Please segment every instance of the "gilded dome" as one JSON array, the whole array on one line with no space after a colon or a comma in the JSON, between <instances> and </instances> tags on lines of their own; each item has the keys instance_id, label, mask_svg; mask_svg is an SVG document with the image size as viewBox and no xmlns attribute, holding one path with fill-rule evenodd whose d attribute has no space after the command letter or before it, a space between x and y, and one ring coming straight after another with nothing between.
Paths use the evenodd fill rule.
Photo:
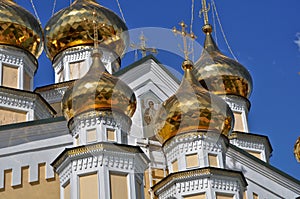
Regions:
<instances>
[{"instance_id":1,"label":"gilded dome","mask_svg":"<svg viewBox=\"0 0 300 199\"><path fill-rule=\"evenodd\" d=\"M236 61L228 57L221 53L214 41L211 34L212 29L210 25L206 25L202 28L206 35L204 49L198 61L196 61L195 66L194 72L196 77L202 86L215 94L220 95L235 95L244 97L249 99L252 89L252 78L250 74L246 68Z\"/></svg>"},{"instance_id":2,"label":"gilded dome","mask_svg":"<svg viewBox=\"0 0 300 199\"><path fill-rule=\"evenodd\" d=\"M225 101L219 97L209 92L200 85L195 78L192 72L193 66L192 62L186 60L183 64L184 71L185 71L183 79L176 93L164 102L159 110L155 121L156 131L156 137L161 143L165 143L169 139L179 134L188 132L192 130L197 131L217 131L227 136L231 133L234 121L233 113Z\"/></svg>"},{"instance_id":3,"label":"gilded dome","mask_svg":"<svg viewBox=\"0 0 300 199\"><path fill-rule=\"evenodd\" d=\"M93 0L77 0L68 7L56 13L48 22L45 27L45 50L47 55L52 61L56 55L67 48L83 45L93 45L94 22L96 21L98 26L98 33L100 42L100 46L108 48L119 55L121 57L129 41L129 38L126 25L114 12L100 5Z\"/></svg>"},{"instance_id":4,"label":"gilded dome","mask_svg":"<svg viewBox=\"0 0 300 199\"><path fill-rule=\"evenodd\" d=\"M42 43L43 33L40 24L34 16L29 12L12 1L10 0L1 0L0 3L0 45L8 45L18 47L23 49L27 51L37 58L39 57L43 49L43 41Z\"/></svg>"},{"instance_id":5,"label":"gilded dome","mask_svg":"<svg viewBox=\"0 0 300 199\"><path fill-rule=\"evenodd\" d=\"M300 162L300 138L299 136L295 144L294 149L294 154L298 162Z\"/></svg>"},{"instance_id":6,"label":"gilded dome","mask_svg":"<svg viewBox=\"0 0 300 199\"><path fill-rule=\"evenodd\" d=\"M85 76L74 83L74 86L69 88L66 92L62 101L62 107L63 113L67 120L69 121L76 116L86 113L88 114L93 112L97 112L103 114L110 115L114 113L119 114L125 115L131 118L134 113L136 108L136 99L134 94L130 87L129 87L122 81L108 73L105 68L100 58L101 56L99 52L93 52L93 62L89 70Z\"/></svg>"}]
</instances>

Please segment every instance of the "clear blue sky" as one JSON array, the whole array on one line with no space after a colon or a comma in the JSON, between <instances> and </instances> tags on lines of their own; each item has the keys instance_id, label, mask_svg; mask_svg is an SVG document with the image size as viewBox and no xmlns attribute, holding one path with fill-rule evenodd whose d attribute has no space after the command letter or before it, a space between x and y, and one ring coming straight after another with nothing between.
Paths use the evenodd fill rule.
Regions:
<instances>
[{"instance_id":1,"label":"clear blue sky","mask_svg":"<svg viewBox=\"0 0 300 199\"><path fill-rule=\"evenodd\" d=\"M239 61L250 71L254 81L254 87L250 100L252 105L249 116L250 132L268 136L274 149L271 164L300 180L300 163L296 162L293 153L293 146L300 133L300 92L299 88L300 80L298 73L300 69L300 53L296 42L297 38L296 34L300 31L300 0L294 0L287 1L273 0L261 1L257 0L249 1L231 0L221 1L215 0L224 30L230 45ZM171 28L182 20L190 24L191 12L191 0L132 0L128 1L119 0L129 29L148 27ZM43 53L39 60L39 68L36 74L35 81L36 86L41 86L53 83L53 72L50 62ZM33 0L43 27L51 16L54 0ZM193 30L198 37L196 41L202 44L204 39L201 29L203 22L198 16L201 0L195 0L195 18L193 26ZM178 70L181 63L179 58L169 58L162 51L156 56L161 62ZM217 26L217 37L220 48L225 54L231 56ZM117 4L115 0L106 1L98 0L98 2L120 14ZM34 14L30 0L14 0L21 5ZM55 12L69 5L70 0L57 0ZM134 62L134 56L132 53L125 57L124 66Z\"/></svg>"}]
</instances>

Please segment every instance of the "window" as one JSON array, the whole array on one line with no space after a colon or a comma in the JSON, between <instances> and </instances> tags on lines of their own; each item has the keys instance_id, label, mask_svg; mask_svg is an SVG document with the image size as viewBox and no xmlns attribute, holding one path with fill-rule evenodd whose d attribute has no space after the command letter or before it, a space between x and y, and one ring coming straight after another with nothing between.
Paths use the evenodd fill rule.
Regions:
<instances>
[{"instance_id":1,"label":"window","mask_svg":"<svg viewBox=\"0 0 300 199\"><path fill-rule=\"evenodd\" d=\"M214 167L218 167L218 162L217 155L215 154L208 154L208 156L209 166Z\"/></svg>"},{"instance_id":2,"label":"window","mask_svg":"<svg viewBox=\"0 0 300 199\"><path fill-rule=\"evenodd\" d=\"M198 167L199 166L198 157L197 153L193 154L186 155L186 168Z\"/></svg>"},{"instance_id":3,"label":"window","mask_svg":"<svg viewBox=\"0 0 300 199\"><path fill-rule=\"evenodd\" d=\"M172 162L172 166L173 172L177 172L178 170L178 161L176 160Z\"/></svg>"},{"instance_id":4,"label":"window","mask_svg":"<svg viewBox=\"0 0 300 199\"><path fill-rule=\"evenodd\" d=\"M242 114L240 113L234 112L234 120L235 118L234 127L234 131L239 131L244 132L245 130L243 122Z\"/></svg>"},{"instance_id":5,"label":"window","mask_svg":"<svg viewBox=\"0 0 300 199\"><path fill-rule=\"evenodd\" d=\"M87 73L88 69L87 64L86 66L85 61L79 61L77 62L69 63L70 75L70 80L74 79L78 79L82 77Z\"/></svg>"},{"instance_id":6,"label":"window","mask_svg":"<svg viewBox=\"0 0 300 199\"><path fill-rule=\"evenodd\" d=\"M98 175L96 174L91 174L89 175L79 176L80 199L98 199Z\"/></svg>"},{"instance_id":7,"label":"window","mask_svg":"<svg viewBox=\"0 0 300 199\"><path fill-rule=\"evenodd\" d=\"M120 198L124 199L128 199L128 187L127 178L127 174L111 173L110 172L110 177L111 199L120 199Z\"/></svg>"},{"instance_id":8,"label":"window","mask_svg":"<svg viewBox=\"0 0 300 199\"><path fill-rule=\"evenodd\" d=\"M2 86L13 88L18 88L18 67L16 67L5 65L3 63L2 68Z\"/></svg>"},{"instance_id":9,"label":"window","mask_svg":"<svg viewBox=\"0 0 300 199\"><path fill-rule=\"evenodd\" d=\"M109 129L105 130L107 131L107 141L115 141L116 140L115 137L115 130L113 129Z\"/></svg>"},{"instance_id":10,"label":"window","mask_svg":"<svg viewBox=\"0 0 300 199\"><path fill-rule=\"evenodd\" d=\"M96 129L90 129L88 130L87 131L87 143L89 143L97 141L97 134Z\"/></svg>"}]
</instances>

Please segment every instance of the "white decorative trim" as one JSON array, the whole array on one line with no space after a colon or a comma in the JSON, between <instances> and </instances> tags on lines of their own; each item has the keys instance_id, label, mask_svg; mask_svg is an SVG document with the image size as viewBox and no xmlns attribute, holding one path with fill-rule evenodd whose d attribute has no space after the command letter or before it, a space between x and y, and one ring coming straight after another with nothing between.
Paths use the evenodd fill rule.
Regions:
<instances>
[{"instance_id":1,"label":"white decorative trim","mask_svg":"<svg viewBox=\"0 0 300 199\"><path fill-rule=\"evenodd\" d=\"M8 65L15 66L19 68L19 83L20 89L23 89L24 71L28 74L31 79L33 79L34 74L37 69L37 62L35 58L31 55L30 55L19 49L11 46L6 46L0 45L0 66L2 62ZM33 80L31 80L30 89L31 91L32 87L32 84Z\"/></svg>"},{"instance_id":2,"label":"white decorative trim","mask_svg":"<svg viewBox=\"0 0 300 199\"><path fill-rule=\"evenodd\" d=\"M224 178L214 178L210 180L211 185L211 189L212 188L219 192L225 192L227 191L239 193L241 190L241 184L238 180L234 179L229 179L231 178L222 177Z\"/></svg>"},{"instance_id":3,"label":"white decorative trim","mask_svg":"<svg viewBox=\"0 0 300 199\"><path fill-rule=\"evenodd\" d=\"M196 153L200 157L208 156L208 153L212 153L215 154L220 155L222 160L219 165L222 169L223 166L222 161L223 152L227 150L225 143L222 136L219 136L219 138L209 138L208 136L195 133L189 133L180 135L174 137L166 143L163 147L169 168L175 160L178 160L178 167L179 171L186 169L185 160L185 155ZM199 161L199 167L209 166L207 161L203 160L202 165ZM220 160L219 156L218 159Z\"/></svg>"},{"instance_id":4,"label":"white decorative trim","mask_svg":"<svg viewBox=\"0 0 300 199\"><path fill-rule=\"evenodd\" d=\"M127 116L122 114L118 114L117 112L113 113L109 113L106 115L101 112L96 112L96 111L90 113L86 115L82 114L73 118L72 122L69 122L69 128L71 132L73 137L74 137L82 131L86 131L84 130L89 127L95 127L96 129L96 126L101 124L106 128L120 129L120 131L129 132L130 128L131 122L130 118Z\"/></svg>"},{"instance_id":5,"label":"white decorative trim","mask_svg":"<svg viewBox=\"0 0 300 199\"><path fill-rule=\"evenodd\" d=\"M290 197L287 195L283 196L284 198L294 198L296 194L300 196L300 185L293 181L289 179L285 176L276 171L273 170L263 165L258 161L254 161L254 160L241 153L233 148L229 147L227 153L226 163L228 168L231 169L240 170L242 171L247 170L244 174L246 179L248 178L255 181L259 182L260 181L268 182L272 182L272 184L264 183L262 188L266 190L271 185L274 189L274 183L278 188L287 190L289 191L284 193L287 194L292 194L289 196L293 195ZM270 187L269 190L271 190Z\"/></svg>"},{"instance_id":6,"label":"white decorative trim","mask_svg":"<svg viewBox=\"0 0 300 199\"><path fill-rule=\"evenodd\" d=\"M51 109L45 103L45 102L40 99L39 95L32 93L22 91L14 90L7 88L0 88L0 107L8 108L9 109L18 110L31 113L30 111L33 111L31 117L27 118L28 120L39 119L44 119L53 117L53 113Z\"/></svg>"},{"instance_id":7,"label":"white decorative trim","mask_svg":"<svg viewBox=\"0 0 300 199\"><path fill-rule=\"evenodd\" d=\"M173 179L161 187L156 191L156 196L157 194L159 199L168 199L171 197L177 198L181 198L185 196L201 194L206 192L206 197L210 198L209 195L216 192L221 193L230 194L238 196L243 192L245 188L242 181L241 176L236 175L236 177L231 176L226 174L231 171L227 171L225 175L213 174L195 174L190 176L186 176L181 178Z\"/></svg>"},{"instance_id":8,"label":"white decorative trim","mask_svg":"<svg viewBox=\"0 0 300 199\"><path fill-rule=\"evenodd\" d=\"M236 139L232 139L231 138L230 143L241 148L245 149L254 150L252 149L261 151L265 150L265 146L263 142L258 142L255 140L244 140Z\"/></svg>"},{"instance_id":9,"label":"white decorative trim","mask_svg":"<svg viewBox=\"0 0 300 199\"><path fill-rule=\"evenodd\" d=\"M93 47L91 46L78 46L80 47L75 47L67 49L58 55L56 59L55 59L53 63L53 67L55 72L55 82L58 83L71 80L69 77L70 77L69 73L69 67L68 67L70 63L81 61L86 61L86 67L89 68L91 64L91 57L93 49ZM119 69L118 63L112 70L112 66L113 67L115 62L118 61L118 56L112 52L104 48L100 47L101 50L103 54L101 58L102 61L104 65L109 73L112 73L112 71L117 72ZM61 72L63 75L63 79L58 78Z\"/></svg>"},{"instance_id":10,"label":"white decorative trim","mask_svg":"<svg viewBox=\"0 0 300 199\"><path fill-rule=\"evenodd\" d=\"M54 172L52 167L50 164L60 151L65 147L71 143L68 140L69 137L61 136L57 136L59 137L50 138L46 141L42 139L42 140L28 142L17 146L13 146L0 149L1 159L6 164L0 164L0 189L4 187L4 171L12 169L13 180L11 186L16 186L22 183L22 177L21 168L29 166L29 171L28 182L34 182L38 181L38 165L45 162L45 179L50 179L54 177ZM46 134L51 135L51 132L43 132Z\"/></svg>"},{"instance_id":11,"label":"white decorative trim","mask_svg":"<svg viewBox=\"0 0 300 199\"><path fill-rule=\"evenodd\" d=\"M55 88L50 90L44 91L39 92L42 97L49 103L51 104L54 103L61 102L65 93L69 87L70 86L63 86L65 87Z\"/></svg>"}]
</instances>

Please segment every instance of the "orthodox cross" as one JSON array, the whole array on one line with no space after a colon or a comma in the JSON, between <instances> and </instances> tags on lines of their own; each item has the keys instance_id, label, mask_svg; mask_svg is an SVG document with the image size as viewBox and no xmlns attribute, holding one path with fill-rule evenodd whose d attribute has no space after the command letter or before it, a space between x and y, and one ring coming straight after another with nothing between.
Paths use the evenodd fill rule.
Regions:
<instances>
[{"instance_id":1,"label":"orthodox cross","mask_svg":"<svg viewBox=\"0 0 300 199\"><path fill-rule=\"evenodd\" d=\"M98 32L100 28L106 28L105 25L106 24L97 24L97 20L96 11L93 11L93 16L92 20L93 26L93 37L91 36L89 31L87 29L87 33L90 38L94 41L94 49L98 49L99 45L99 43L103 40L99 40L99 37ZM86 18L84 18L84 21L88 22L89 20Z\"/></svg>"},{"instance_id":2,"label":"orthodox cross","mask_svg":"<svg viewBox=\"0 0 300 199\"><path fill-rule=\"evenodd\" d=\"M178 24L181 26L181 30L177 30L175 26L172 30L174 32L175 36L176 34L180 34L183 40L184 47L183 52L184 52L185 60L188 60L189 59L189 55L192 53L193 49L190 52L187 45L187 37L191 38L193 40L197 38L193 32L187 33L186 28L187 26L183 21Z\"/></svg>"},{"instance_id":3,"label":"orthodox cross","mask_svg":"<svg viewBox=\"0 0 300 199\"><path fill-rule=\"evenodd\" d=\"M207 5L206 0L202 0L202 9L200 11L200 18L202 13L203 15L204 21L204 25L208 25L209 24L208 13L210 9L210 5L209 3L207 8Z\"/></svg>"},{"instance_id":4,"label":"orthodox cross","mask_svg":"<svg viewBox=\"0 0 300 199\"><path fill-rule=\"evenodd\" d=\"M144 57L147 55L147 51L148 52L156 54L157 53L157 49L148 47L146 45L147 38L144 35L142 31L141 34L139 38L140 39L140 43L139 45L131 44L130 43L130 47L141 52L143 58Z\"/></svg>"}]
</instances>

